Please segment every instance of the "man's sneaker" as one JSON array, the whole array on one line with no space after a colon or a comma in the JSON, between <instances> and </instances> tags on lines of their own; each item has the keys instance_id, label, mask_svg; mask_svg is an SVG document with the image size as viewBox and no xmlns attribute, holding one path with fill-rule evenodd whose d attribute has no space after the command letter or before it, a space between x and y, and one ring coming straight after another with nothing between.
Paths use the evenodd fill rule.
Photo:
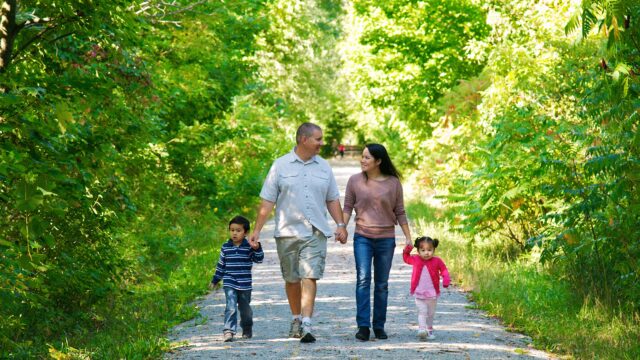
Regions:
<instances>
[{"instance_id":1,"label":"man's sneaker","mask_svg":"<svg viewBox=\"0 0 640 360\"><path fill-rule=\"evenodd\" d=\"M302 323L300 319L294 319L291 323L289 334L290 339L291 338L301 338L302 334Z\"/></svg>"},{"instance_id":2,"label":"man's sneaker","mask_svg":"<svg viewBox=\"0 0 640 360\"><path fill-rule=\"evenodd\" d=\"M434 334L433 330L428 330L427 333L427 338L428 340L432 340L436 338Z\"/></svg>"},{"instance_id":3,"label":"man's sneaker","mask_svg":"<svg viewBox=\"0 0 640 360\"><path fill-rule=\"evenodd\" d=\"M417 335L419 339L424 341L425 340L428 338L428 334L426 330L419 330Z\"/></svg>"},{"instance_id":4,"label":"man's sneaker","mask_svg":"<svg viewBox=\"0 0 640 360\"><path fill-rule=\"evenodd\" d=\"M311 333L312 329L310 323L303 323L302 326L302 335L300 341L302 343L311 343L316 341L316 339Z\"/></svg>"},{"instance_id":5,"label":"man's sneaker","mask_svg":"<svg viewBox=\"0 0 640 360\"><path fill-rule=\"evenodd\" d=\"M233 341L234 335L232 332L228 331L224 332L224 342L229 342Z\"/></svg>"},{"instance_id":6,"label":"man's sneaker","mask_svg":"<svg viewBox=\"0 0 640 360\"><path fill-rule=\"evenodd\" d=\"M245 328L247 329L243 329L242 338L244 339L248 339L252 338L252 328Z\"/></svg>"}]
</instances>

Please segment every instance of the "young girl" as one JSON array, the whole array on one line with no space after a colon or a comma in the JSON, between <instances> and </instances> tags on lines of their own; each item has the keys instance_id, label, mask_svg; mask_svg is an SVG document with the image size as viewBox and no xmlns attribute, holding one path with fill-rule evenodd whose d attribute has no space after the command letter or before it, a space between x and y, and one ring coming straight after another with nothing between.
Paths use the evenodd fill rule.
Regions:
<instances>
[{"instance_id":1,"label":"young girl","mask_svg":"<svg viewBox=\"0 0 640 360\"><path fill-rule=\"evenodd\" d=\"M424 236L415 239L415 246L418 250L418 255L410 255L413 246L409 244L405 248L403 252L403 259L405 263L413 265L410 293L415 296L415 300L418 310L418 316L419 326L418 337L423 340L430 339L435 339L432 326L437 302L440 292L439 281L441 276L443 279L443 287L448 287L450 283L450 277L447 269L443 261L439 258L434 256L435 250L439 244L439 240Z\"/></svg>"}]
</instances>

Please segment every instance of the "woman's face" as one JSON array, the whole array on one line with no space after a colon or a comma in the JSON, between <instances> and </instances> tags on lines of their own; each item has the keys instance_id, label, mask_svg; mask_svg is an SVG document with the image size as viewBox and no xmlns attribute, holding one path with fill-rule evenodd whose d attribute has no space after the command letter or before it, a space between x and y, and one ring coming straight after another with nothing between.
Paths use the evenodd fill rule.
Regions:
<instances>
[{"instance_id":1,"label":"woman's face","mask_svg":"<svg viewBox=\"0 0 640 360\"><path fill-rule=\"evenodd\" d=\"M368 172L374 170L379 169L381 161L382 160L377 160L370 154L369 149L365 147L362 154L361 164L361 168L363 172Z\"/></svg>"}]
</instances>

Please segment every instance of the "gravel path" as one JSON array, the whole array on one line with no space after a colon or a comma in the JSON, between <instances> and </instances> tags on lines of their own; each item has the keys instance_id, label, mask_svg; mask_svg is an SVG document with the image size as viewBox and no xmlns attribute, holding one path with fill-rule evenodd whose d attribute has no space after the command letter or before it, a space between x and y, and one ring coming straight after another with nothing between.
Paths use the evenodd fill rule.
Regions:
<instances>
[{"instance_id":1,"label":"gravel path","mask_svg":"<svg viewBox=\"0 0 640 360\"><path fill-rule=\"evenodd\" d=\"M223 291L213 292L196 302L201 311L198 317L174 328L169 337L172 342L180 342L183 346L166 355L166 359L225 359L233 357L263 359L422 359L426 358L459 359L547 359L553 356L529 347L530 339L523 335L509 332L494 319L475 309L462 291L454 287L444 290L439 301L434 324L437 339L428 341L417 340L417 313L413 299L409 294L411 267L402 262L403 237L398 226L398 241L390 277L388 309L386 329L390 339L361 342L355 340L355 269L352 244L353 221L349 229L349 241L345 246L330 240L324 278L319 281L314 320L314 333L318 341L311 344L301 344L298 339L287 338L291 316L285 294L273 238L273 220L264 227L261 238L265 254L265 262L253 266L254 288L252 295L252 306L254 313L254 338L249 340L239 339L230 343L223 343L222 336L225 303ZM359 171L357 162L345 160L331 163L342 194L349 176Z\"/></svg>"}]
</instances>

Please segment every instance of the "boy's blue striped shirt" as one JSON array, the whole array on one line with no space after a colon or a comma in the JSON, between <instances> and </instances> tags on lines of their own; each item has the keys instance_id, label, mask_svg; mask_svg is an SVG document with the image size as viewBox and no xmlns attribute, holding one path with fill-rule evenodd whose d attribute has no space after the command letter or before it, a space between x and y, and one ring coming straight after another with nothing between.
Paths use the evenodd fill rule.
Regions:
<instances>
[{"instance_id":1,"label":"boy's blue striped shirt","mask_svg":"<svg viewBox=\"0 0 640 360\"><path fill-rule=\"evenodd\" d=\"M252 278L251 271L253 263L261 263L264 258L264 253L261 245L257 250L252 249L246 237L239 246L235 246L232 240L230 239L222 245L219 260L212 281L214 285L223 280L223 286L233 288L237 290L252 290Z\"/></svg>"}]
</instances>

